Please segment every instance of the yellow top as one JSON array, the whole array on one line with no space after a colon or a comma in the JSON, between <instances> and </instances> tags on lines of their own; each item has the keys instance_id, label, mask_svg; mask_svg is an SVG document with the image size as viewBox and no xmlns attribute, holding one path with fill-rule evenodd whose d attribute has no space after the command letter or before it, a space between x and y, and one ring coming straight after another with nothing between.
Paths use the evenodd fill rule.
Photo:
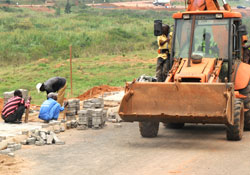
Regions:
<instances>
[{"instance_id":1,"label":"yellow top","mask_svg":"<svg viewBox=\"0 0 250 175\"><path fill-rule=\"evenodd\" d=\"M157 49L169 49L169 53L171 53L171 51L172 47L171 49L172 41L172 32L170 32L168 36L168 38L167 36L163 34L163 35L157 37L157 41L159 48ZM164 59L168 58L167 57L166 53L162 53L158 54L158 57L162 57ZM160 42L165 42L163 41L168 40L166 39L169 38L169 42L167 42L162 46L160 46Z\"/></svg>"}]
</instances>

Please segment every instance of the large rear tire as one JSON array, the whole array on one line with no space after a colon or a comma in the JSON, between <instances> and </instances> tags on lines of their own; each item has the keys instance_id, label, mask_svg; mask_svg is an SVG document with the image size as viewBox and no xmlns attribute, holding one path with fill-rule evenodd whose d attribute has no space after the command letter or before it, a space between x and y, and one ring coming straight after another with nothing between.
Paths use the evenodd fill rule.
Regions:
<instances>
[{"instance_id":1,"label":"large rear tire","mask_svg":"<svg viewBox=\"0 0 250 175\"><path fill-rule=\"evenodd\" d=\"M250 131L250 81L248 85L246 88L245 88L239 91L240 93L241 94L246 96L248 97L244 99L244 108L249 110L245 112L244 115L244 130Z\"/></svg>"},{"instance_id":2,"label":"large rear tire","mask_svg":"<svg viewBox=\"0 0 250 175\"><path fill-rule=\"evenodd\" d=\"M147 121L143 122L139 122L139 126L140 132L142 137L153 138L151 137L156 137L158 134L159 126L159 122L156 122Z\"/></svg>"},{"instance_id":3,"label":"large rear tire","mask_svg":"<svg viewBox=\"0 0 250 175\"><path fill-rule=\"evenodd\" d=\"M244 128L244 107L243 103L241 99L235 99L234 108L234 124L232 125L228 125L227 128L227 140L236 141L238 141L242 139L243 132Z\"/></svg>"},{"instance_id":4,"label":"large rear tire","mask_svg":"<svg viewBox=\"0 0 250 175\"><path fill-rule=\"evenodd\" d=\"M184 127L185 123L164 123L164 125L166 128L175 129L182 129Z\"/></svg>"}]
</instances>

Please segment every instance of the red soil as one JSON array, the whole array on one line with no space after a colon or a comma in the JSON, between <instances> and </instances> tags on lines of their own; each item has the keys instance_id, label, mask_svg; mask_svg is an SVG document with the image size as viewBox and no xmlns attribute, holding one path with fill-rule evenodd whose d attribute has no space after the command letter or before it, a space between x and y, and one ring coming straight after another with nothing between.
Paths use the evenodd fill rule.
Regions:
<instances>
[{"instance_id":1,"label":"red soil","mask_svg":"<svg viewBox=\"0 0 250 175\"><path fill-rule=\"evenodd\" d=\"M120 91L124 89L121 87L114 87L106 85L100 85L102 86L97 86L90 89L84 93L78 96L77 98L81 100L83 100L91 98L96 97L103 94L105 92Z\"/></svg>"}]
</instances>

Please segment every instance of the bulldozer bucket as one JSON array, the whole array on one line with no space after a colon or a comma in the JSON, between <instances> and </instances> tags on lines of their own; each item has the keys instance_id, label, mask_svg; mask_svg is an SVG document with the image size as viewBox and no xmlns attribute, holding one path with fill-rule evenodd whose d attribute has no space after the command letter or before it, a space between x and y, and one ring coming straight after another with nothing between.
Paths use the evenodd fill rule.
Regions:
<instances>
[{"instance_id":1,"label":"bulldozer bucket","mask_svg":"<svg viewBox=\"0 0 250 175\"><path fill-rule=\"evenodd\" d=\"M211 84L207 83L172 83L150 82L134 82L127 85L127 89L120 106L119 114L123 120L128 122L139 121L154 121L167 122L200 123L221 123L225 124L232 123L232 106L234 98L233 97L233 85L230 83L215 83Z\"/></svg>"}]
</instances>

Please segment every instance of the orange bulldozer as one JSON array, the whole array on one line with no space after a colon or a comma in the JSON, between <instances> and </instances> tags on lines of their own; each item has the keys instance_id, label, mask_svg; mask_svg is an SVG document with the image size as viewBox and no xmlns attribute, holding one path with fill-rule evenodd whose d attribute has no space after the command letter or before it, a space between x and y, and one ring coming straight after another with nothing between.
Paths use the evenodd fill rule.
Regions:
<instances>
[{"instance_id":1,"label":"orange bulldozer","mask_svg":"<svg viewBox=\"0 0 250 175\"><path fill-rule=\"evenodd\" d=\"M149 78L142 78L138 81L134 81L126 84L125 93L119 109L119 114L124 121L129 122L139 121L140 134L144 137L156 137L159 129L159 122L163 122L165 126L176 128L182 128L185 123L193 123L226 124L226 139L236 141L242 139L244 130L250 130L250 85L249 81L250 77L250 65L242 62L243 59L242 38L247 35L246 26L242 24L241 14L237 12L233 12L228 4L224 0L223 3L224 10L220 10L220 6L216 0L189 0L186 11L173 14L175 22L173 33L172 50L170 60L170 70L165 82L154 82ZM155 23L155 36L162 34L161 23ZM210 48L206 47L206 43L210 43Z\"/></svg>"}]
</instances>

